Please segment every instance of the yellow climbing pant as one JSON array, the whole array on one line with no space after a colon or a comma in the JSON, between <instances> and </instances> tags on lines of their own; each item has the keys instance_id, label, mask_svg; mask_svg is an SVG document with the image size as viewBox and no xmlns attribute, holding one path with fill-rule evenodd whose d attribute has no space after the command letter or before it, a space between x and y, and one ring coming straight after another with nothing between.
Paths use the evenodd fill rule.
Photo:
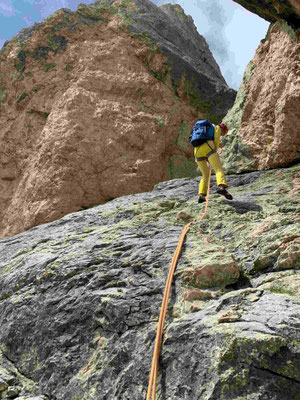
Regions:
<instances>
[{"instance_id":1,"label":"yellow climbing pant","mask_svg":"<svg viewBox=\"0 0 300 400\"><path fill-rule=\"evenodd\" d=\"M216 176L217 185L224 185L224 187L228 187L228 186L222 165L220 158L218 154L215 150L215 145L213 141L209 141L200 146L195 148L194 151L195 159L200 170L202 175L201 182L200 180L198 195L202 194L206 195L208 186L209 168L207 161L207 159L215 172Z\"/></svg>"}]
</instances>

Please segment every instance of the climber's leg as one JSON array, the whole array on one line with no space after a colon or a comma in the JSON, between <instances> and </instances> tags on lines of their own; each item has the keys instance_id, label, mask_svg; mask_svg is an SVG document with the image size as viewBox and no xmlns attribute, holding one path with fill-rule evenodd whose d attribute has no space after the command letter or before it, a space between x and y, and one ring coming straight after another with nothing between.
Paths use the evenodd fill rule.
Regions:
<instances>
[{"instance_id":1,"label":"climber's leg","mask_svg":"<svg viewBox=\"0 0 300 400\"><path fill-rule=\"evenodd\" d=\"M199 161L197 161L197 164L200 170L202 175L201 180L199 186L198 195L201 196L206 196L208 187L209 169L206 158L205 160Z\"/></svg>"},{"instance_id":2,"label":"climber's leg","mask_svg":"<svg viewBox=\"0 0 300 400\"><path fill-rule=\"evenodd\" d=\"M218 154L219 153L213 153L208 159L210 163L216 174L216 179L218 187L217 192L219 194L224 195L227 199L232 200L232 196L226 189L228 186L225 175L220 158Z\"/></svg>"}]
</instances>

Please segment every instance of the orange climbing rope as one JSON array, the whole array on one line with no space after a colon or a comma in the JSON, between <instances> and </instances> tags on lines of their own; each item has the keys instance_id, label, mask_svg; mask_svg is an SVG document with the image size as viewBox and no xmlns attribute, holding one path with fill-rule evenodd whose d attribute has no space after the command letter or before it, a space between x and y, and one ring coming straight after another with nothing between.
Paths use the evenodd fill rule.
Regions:
<instances>
[{"instance_id":1,"label":"orange climbing rope","mask_svg":"<svg viewBox=\"0 0 300 400\"><path fill-rule=\"evenodd\" d=\"M167 279L163 297L159 319L154 350L149 381L147 395L147 400L150 400L152 393L152 400L155 400L158 369L158 364L161 346L163 330L164 326L167 309L170 293L172 280L179 257L184 240L187 233L189 229L190 225L197 221L191 221L190 223L186 224L181 234L177 247L173 256L169 272ZM201 217L198 221L203 220L206 214L208 205L210 187L211 171L211 166L209 172L209 181L205 209Z\"/></svg>"}]
</instances>

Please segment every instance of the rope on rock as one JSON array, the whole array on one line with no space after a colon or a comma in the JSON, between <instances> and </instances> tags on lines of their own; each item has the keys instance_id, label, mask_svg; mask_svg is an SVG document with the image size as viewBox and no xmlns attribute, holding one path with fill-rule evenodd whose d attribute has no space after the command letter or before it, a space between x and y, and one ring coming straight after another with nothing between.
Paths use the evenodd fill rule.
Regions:
<instances>
[{"instance_id":1,"label":"rope on rock","mask_svg":"<svg viewBox=\"0 0 300 400\"><path fill-rule=\"evenodd\" d=\"M185 237L188 231L191 224L198 221L199 222L203 220L207 212L209 196L211 175L211 166L209 172L209 179L207 195L205 209L200 219L196 221L192 221L185 225L180 237L177 247L173 256L169 272L167 279L162 302L161 307L159 319L154 350L152 361L151 370L150 374L147 395L147 400L151 400L151 393L152 395L152 400L155 400L158 370L158 365L161 346L163 330L165 321L168 303L171 289L171 285L173 277L177 264Z\"/></svg>"}]
</instances>

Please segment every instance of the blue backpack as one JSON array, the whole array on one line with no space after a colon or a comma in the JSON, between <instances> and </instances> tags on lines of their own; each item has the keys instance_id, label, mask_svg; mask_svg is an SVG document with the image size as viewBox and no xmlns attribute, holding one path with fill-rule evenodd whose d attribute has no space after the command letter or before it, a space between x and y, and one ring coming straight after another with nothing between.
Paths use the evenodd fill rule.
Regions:
<instances>
[{"instance_id":1,"label":"blue backpack","mask_svg":"<svg viewBox=\"0 0 300 400\"><path fill-rule=\"evenodd\" d=\"M197 147L201 145L209 140L214 140L214 127L210 122L209 120L199 120L194 125L192 133L190 137L190 143L194 146L192 147Z\"/></svg>"}]
</instances>

